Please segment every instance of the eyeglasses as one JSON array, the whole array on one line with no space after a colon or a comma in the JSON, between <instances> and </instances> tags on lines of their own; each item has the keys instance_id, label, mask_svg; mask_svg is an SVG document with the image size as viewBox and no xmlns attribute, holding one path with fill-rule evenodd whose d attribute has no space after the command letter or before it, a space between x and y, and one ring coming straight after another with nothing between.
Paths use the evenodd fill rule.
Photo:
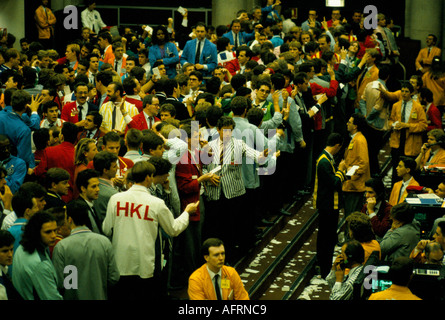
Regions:
<instances>
[{"instance_id":1,"label":"eyeglasses","mask_svg":"<svg viewBox=\"0 0 445 320\"><path fill-rule=\"evenodd\" d=\"M196 78L189 78L190 81L200 81Z\"/></svg>"}]
</instances>

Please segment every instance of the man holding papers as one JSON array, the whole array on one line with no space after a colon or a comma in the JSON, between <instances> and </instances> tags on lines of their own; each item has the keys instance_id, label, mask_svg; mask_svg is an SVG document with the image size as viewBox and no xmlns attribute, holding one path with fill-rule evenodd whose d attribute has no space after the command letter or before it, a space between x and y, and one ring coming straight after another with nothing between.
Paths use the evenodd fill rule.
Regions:
<instances>
[{"instance_id":1,"label":"man holding papers","mask_svg":"<svg viewBox=\"0 0 445 320\"><path fill-rule=\"evenodd\" d=\"M366 120L363 115L357 114L353 114L347 123L347 129L352 138L348 147L346 148L344 158L348 171L346 175L349 179L345 181L342 187L344 198L344 208L346 218L351 212L360 211L363 204L363 201L365 189L365 183L370 177L370 171L367 141L361 131L366 124Z\"/></svg>"}]
</instances>

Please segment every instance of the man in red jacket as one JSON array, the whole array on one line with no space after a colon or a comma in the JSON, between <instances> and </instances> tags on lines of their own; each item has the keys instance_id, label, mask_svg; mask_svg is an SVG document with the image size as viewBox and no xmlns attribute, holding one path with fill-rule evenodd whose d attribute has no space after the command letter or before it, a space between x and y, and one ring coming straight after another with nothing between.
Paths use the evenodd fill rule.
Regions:
<instances>
[{"instance_id":1,"label":"man in red jacket","mask_svg":"<svg viewBox=\"0 0 445 320\"><path fill-rule=\"evenodd\" d=\"M86 116L89 111L99 111L99 108L93 104L87 101L88 93L88 87L86 83L80 82L76 84L74 91L75 91L76 101L71 102L66 104L63 108L61 114L61 119L75 124L80 127L84 127L85 123Z\"/></svg>"},{"instance_id":2,"label":"man in red jacket","mask_svg":"<svg viewBox=\"0 0 445 320\"><path fill-rule=\"evenodd\" d=\"M433 100L433 95L432 91L427 88L420 88L419 93L418 99L422 106L424 106L427 117L427 124L428 122L427 132L428 132L434 129L442 129L442 116L440 110L434 105Z\"/></svg>"},{"instance_id":3,"label":"man in red jacket","mask_svg":"<svg viewBox=\"0 0 445 320\"><path fill-rule=\"evenodd\" d=\"M151 94L145 96L143 100L143 104L144 108L140 113L136 115L132 118L127 114L124 119L127 124L126 131L131 128L135 128L139 130L151 129L156 122L161 121L157 116L160 110L159 99L155 95Z\"/></svg>"},{"instance_id":4,"label":"man in red jacket","mask_svg":"<svg viewBox=\"0 0 445 320\"><path fill-rule=\"evenodd\" d=\"M75 151L75 147L74 145L77 139L77 127L75 124L68 122L64 122L60 135L60 139L62 143L56 146L45 148L43 155L39 164L33 171L36 176L42 179L45 178L46 172L51 168L57 167L65 169L70 174L68 194L62 197L62 198L66 203L72 200L74 181L73 182L75 165L74 166Z\"/></svg>"}]
</instances>

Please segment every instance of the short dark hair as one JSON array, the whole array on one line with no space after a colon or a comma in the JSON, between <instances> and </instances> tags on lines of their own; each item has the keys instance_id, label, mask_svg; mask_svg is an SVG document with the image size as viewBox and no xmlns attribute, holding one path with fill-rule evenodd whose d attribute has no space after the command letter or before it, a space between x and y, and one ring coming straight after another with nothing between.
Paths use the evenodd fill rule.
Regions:
<instances>
[{"instance_id":1,"label":"short dark hair","mask_svg":"<svg viewBox=\"0 0 445 320\"><path fill-rule=\"evenodd\" d=\"M79 192L81 192L81 187L87 188L89 184L89 180L93 178L99 178L100 176L99 172L97 170L93 169L87 169L80 171L77 176L76 183L76 188L77 186Z\"/></svg>"},{"instance_id":2,"label":"short dark hair","mask_svg":"<svg viewBox=\"0 0 445 320\"><path fill-rule=\"evenodd\" d=\"M93 110L89 111L88 110L87 116L93 116L93 122L98 129L101 125L103 120L103 116L97 111Z\"/></svg>"},{"instance_id":3,"label":"short dark hair","mask_svg":"<svg viewBox=\"0 0 445 320\"><path fill-rule=\"evenodd\" d=\"M31 95L27 92L23 90L18 90L13 93L11 100L11 103L13 110L19 112L23 112L25 109L27 105L31 103Z\"/></svg>"},{"instance_id":4,"label":"short dark hair","mask_svg":"<svg viewBox=\"0 0 445 320\"><path fill-rule=\"evenodd\" d=\"M231 127L235 128L235 123L233 119L231 117L227 116L222 116L218 121L216 126L219 130L220 129L227 126L233 126Z\"/></svg>"},{"instance_id":5,"label":"short dark hair","mask_svg":"<svg viewBox=\"0 0 445 320\"><path fill-rule=\"evenodd\" d=\"M207 121L210 126L214 127L216 126L219 119L223 116L223 112L221 108L217 106L211 106L207 109L206 113L206 117Z\"/></svg>"},{"instance_id":6,"label":"short dark hair","mask_svg":"<svg viewBox=\"0 0 445 320\"><path fill-rule=\"evenodd\" d=\"M0 248L7 247L5 246L10 246L14 244L15 240L14 236L8 231L6 230L0 230Z\"/></svg>"},{"instance_id":7,"label":"short dark hair","mask_svg":"<svg viewBox=\"0 0 445 320\"><path fill-rule=\"evenodd\" d=\"M390 214L391 217L404 224L408 224L412 222L414 218L414 212L412 208L408 203L404 202L402 202L392 207Z\"/></svg>"},{"instance_id":8,"label":"short dark hair","mask_svg":"<svg viewBox=\"0 0 445 320\"><path fill-rule=\"evenodd\" d=\"M106 151L101 151L96 154L93 159L93 163L95 170L96 170L102 175L105 169L109 170L111 166L111 164L116 162L118 160L118 156L110 152Z\"/></svg>"},{"instance_id":9,"label":"short dark hair","mask_svg":"<svg viewBox=\"0 0 445 320\"><path fill-rule=\"evenodd\" d=\"M215 238L207 238L203 243L201 247L201 254L204 256L209 255L209 248L212 247L219 247L222 245L224 245L224 243L221 239Z\"/></svg>"},{"instance_id":10,"label":"short dark hair","mask_svg":"<svg viewBox=\"0 0 445 320\"><path fill-rule=\"evenodd\" d=\"M88 205L85 201L79 199L75 199L67 203L66 208L66 213L67 217L71 217L75 225L78 226L89 225L90 221L88 213L89 210Z\"/></svg>"},{"instance_id":11,"label":"short dark hair","mask_svg":"<svg viewBox=\"0 0 445 320\"><path fill-rule=\"evenodd\" d=\"M46 148L47 146L48 141L50 140L49 129L47 128L40 128L35 131L34 132L33 137L33 141L36 147L36 150L42 150Z\"/></svg>"},{"instance_id":12,"label":"short dark hair","mask_svg":"<svg viewBox=\"0 0 445 320\"><path fill-rule=\"evenodd\" d=\"M154 157L149 157L151 158L147 161L150 163L155 167L155 176L160 176L166 174L168 174L170 170L172 167L172 165L168 160L161 157L153 156Z\"/></svg>"},{"instance_id":13,"label":"short dark hair","mask_svg":"<svg viewBox=\"0 0 445 320\"><path fill-rule=\"evenodd\" d=\"M386 190L383 182L382 179L378 178L371 178L365 182L365 187L369 187L373 189L376 194L376 200L378 201L386 199Z\"/></svg>"},{"instance_id":14,"label":"short dark hair","mask_svg":"<svg viewBox=\"0 0 445 320\"><path fill-rule=\"evenodd\" d=\"M142 149L144 153L149 154L151 149L152 150L156 150L159 145L163 145L164 144L164 140L154 132L150 132L150 133L144 135L142 139Z\"/></svg>"},{"instance_id":15,"label":"short dark hair","mask_svg":"<svg viewBox=\"0 0 445 320\"><path fill-rule=\"evenodd\" d=\"M358 211L356 212L352 212L346 219L348 229L352 234L353 239L357 240L361 243L366 243L371 241L375 239L375 236L372 227L371 221L367 214Z\"/></svg>"},{"instance_id":16,"label":"short dark hair","mask_svg":"<svg viewBox=\"0 0 445 320\"><path fill-rule=\"evenodd\" d=\"M48 190L52 187L52 183L56 183L57 184L63 181L70 180L71 177L69 172L66 170L62 168L57 167L53 167L48 170L45 177L45 186Z\"/></svg>"},{"instance_id":17,"label":"short dark hair","mask_svg":"<svg viewBox=\"0 0 445 320\"><path fill-rule=\"evenodd\" d=\"M393 284L401 286L408 286L413 274L414 265L414 261L408 257L397 257L393 262L388 272L388 276L391 280Z\"/></svg>"},{"instance_id":18,"label":"short dark hair","mask_svg":"<svg viewBox=\"0 0 445 320\"><path fill-rule=\"evenodd\" d=\"M132 180L136 183L140 183L144 181L148 175L153 176L154 175L156 170L155 169L154 165L150 163L147 161L137 161L131 169Z\"/></svg>"},{"instance_id":19,"label":"short dark hair","mask_svg":"<svg viewBox=\"0 0 445 320\"><path fill-rule=\"evenodd\" d=\"M13 196L11 204L13 207L16 214L18 218L23 218L25 213L26 209L31 209L33 206L32 197L31 193L27 191L22 189L22 190L19 189Z\"/></svg>"},{"instance_id":20,"label":"short dark hair","mask_svg":"<svg viewBox=\"0 0 445 320\"><path fill-rule=\"evenodd\" d=\"M113 131L109 131L111 132L107 132L102 138L103 138L103 145L106 146L108 141L116 142L120 142L120 138L119 134Z\"/></svg>"},{"instance_id":21,"label":"short dark hair","mask_svg":"<svg viewBox=\"0 0 445 320\"><path fill-rule=\"evenodd\" d=\"M73 144L76 142L77 138L78 130L79 130L77 126L73 123L67 121L65 122L64 122L62 127L61 132L65 141L69 142Z\"/></svg>"},{"instance_id":22,"label":"short dark hair","mask_svg":"<svg viewBox=\"0 0 445 320\"><path fill-rule=\"evenodd\" d=\"M248 99L245 97L241 96L237 96L231 100L231 109L234 115L237 116L241 116L247 109L249 105L248 103Z\"/></svg>"},{"instance_id":23,"label":"short dark hair","mask_svg":"<svg viewBox=\"0 0 445 320\"><path fill-rule=\"evenodd\" d=\"M337 133L334 132L329 135L327 141L327 146L333 147L338 144L343 145L344 140L341 134Z\"/></svg>"},{"instance_id":24,"label":"short dark hair","mask_svg":"<svg viewBox=\"0 0 445 320\"><path fill-rule=\"evenodd\" d=\"M355 240L352 240L346 243L346 245L345 254L350 262L355 262L361 264L364 262L365 257L365 253L362 245L359 241Z\"/></svg>"},{"instance_id":25,"label":"short dark hair","mask_svg":"<svg viewBox=\"0 0 445 320\"><path fill-rule=\"evenodd\" d=\"M417 165L416 161L413 159L408 157L402 156L401 158L400 156L400 161L404 163L405 168L410 169L410 175L414 175L415 171L416 171Z\"/></svg>"},{"instance_id":26,"label":"short dark hair","mask_svg":"<svg viewBox=\"0 0 445 320\"><path fill-rule=\"evenodd\" d=\"M143 135L142 133L143 132L138 129L134 128L130 128L127 132L125 136L127 143L130 148L139 148L141 144Z\"/></svg>"},{"instance_id":27,"label":"short dark hair","mask_svg":"<svg viewBox=\"0 0 445 320\"><path fill-rule=\"evenodd\" d=\"M252 108L248 111L247 116L248 122L258 127L259 127L264 117L264 113L261 108Z\"/></svg>"},{"instance_id":28,"label":"short dark hair","mask_svg":"<svg viewBox=\"0 0 445 320\"><path fill-rule=\"evenodd\" d=\"M164 103L160 108L160 113L163 112L169 112L172 117L176 116L176 109L173 104L168 103Z\"/></svg>"}]
</instances>

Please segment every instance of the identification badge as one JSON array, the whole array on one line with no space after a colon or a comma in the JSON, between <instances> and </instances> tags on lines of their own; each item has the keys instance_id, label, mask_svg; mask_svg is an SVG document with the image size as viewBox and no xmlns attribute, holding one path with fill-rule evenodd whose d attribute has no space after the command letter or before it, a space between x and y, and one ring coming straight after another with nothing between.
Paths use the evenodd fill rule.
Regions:
<instances>
[{"instance_id":1,"label":"identification badge","mask_svg":"<svg viewBox=\"0 0 445 320\"><path fill-rule=\"evenodd\" d=\"M411 117L413 118L411 119L417 119L417 113L415 112L413 112Z\"/></svg>"},{"instance_id":2,"label":"identification badge","mask_svg":"<svg viewBox=\"0 0 445 320\"><path fill-rule=\"evenodd\" d=\"M221 288L224 289L230 289L230 280L226 279L222 279L221 282Z\"/></svg>"},{"instance_id":3,"label":"identification badge","mask_svg":"<svg viewBox=\"0 0 445 320\"><path fill-rule=\"evenodd\" d=\"M354 149L353 148L353 143L350 143L349 147L347 148L350 150Z\"/></svg>"},{"instance_id":4,"label":"identification badge","mask_svg":"<svg viewBox=\"0 0 445 320\"><path fill-rule=\"evenodd\" d=\"M192 179L198 179L198 176L196 175L192 175Z\"/></svg>"}]
</instances>

